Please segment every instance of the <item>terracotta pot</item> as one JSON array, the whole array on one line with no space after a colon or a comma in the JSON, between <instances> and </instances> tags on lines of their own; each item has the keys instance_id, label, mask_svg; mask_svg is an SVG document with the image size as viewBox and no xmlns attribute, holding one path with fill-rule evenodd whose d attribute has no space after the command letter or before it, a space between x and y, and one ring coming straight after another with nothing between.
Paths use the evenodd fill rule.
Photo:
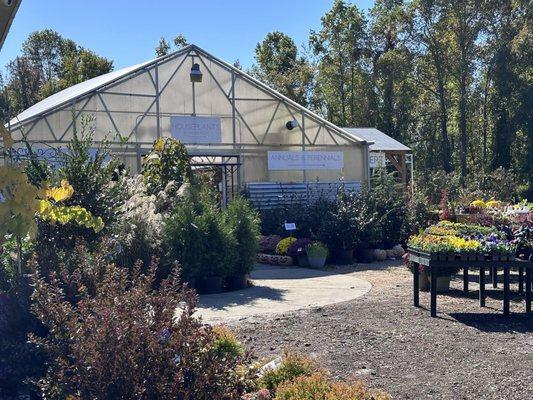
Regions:
<instances>
[{"instance_id":1,"label":"terracotta pot","mask_svg":"<svg viewBox=\"0 0 533 400\"><path fill-rule=\"evenodd\" d=\"M248 287L249 274L234 274L236 275L229 276L226 281L227 281L227 285L230 290L240 290L244 289Z\"/></svg>"},{"instance_id":2,"label":"terracotta pot","mask_svg":"<svg viewBox=\"0 0 533 400\"><path fill-rule=\"evenodd\" d=\"M212 294L221 293L223 288L224 279L219 276L214 276L212 277L208 277L202 278L200 288L200 293L205 294Z\"/></svg>"}]
</instances>

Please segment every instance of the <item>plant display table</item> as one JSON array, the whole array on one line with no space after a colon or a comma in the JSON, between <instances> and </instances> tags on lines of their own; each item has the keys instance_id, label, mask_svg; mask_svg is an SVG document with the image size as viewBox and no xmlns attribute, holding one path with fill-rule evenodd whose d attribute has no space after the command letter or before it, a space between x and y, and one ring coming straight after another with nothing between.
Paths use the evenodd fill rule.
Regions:
<instances>
[{"instance_id":1,"label":"plant display table","mask_svg":"<svg viewBox=\"0 0 533 400\"><path fill-rule=\"evenodd\" d=\"M430 308L432 317L436 317L437 313L437 277L439 274L439 270L450 269L464 269L464 290L468 292L468 268L479 269L479 299L480 307L485 307L485 270L492 271L493 283L495 282L494 278L498 269L503 269L504 274L503 291L504 295L503 300L503 314L508 317L510 313L510 268L517 267L521 274L525 270L525 283L521 275L520 281L525 284L525 304L526 312L531 312L531 296L533 276L533 261L527 261L514 258L494 256L492 257L487 257L479 255L472 255L472 257L463 257L452 255L444 255L424 252L413 248L409 248L409 262L413 264L413 300L415 308L419 306L419 278L418 269L420 265L427 267L429 271L430 279Z\"/></svg>"}]
</instances>

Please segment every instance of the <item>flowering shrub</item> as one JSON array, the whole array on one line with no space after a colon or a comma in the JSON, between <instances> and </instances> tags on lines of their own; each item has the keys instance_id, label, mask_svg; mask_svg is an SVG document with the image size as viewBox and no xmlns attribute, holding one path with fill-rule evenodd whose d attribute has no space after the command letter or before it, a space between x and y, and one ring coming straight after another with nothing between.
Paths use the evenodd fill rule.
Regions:
<instances>
[{"instance_id":1,"label":"flowering shrub","mask_svg":"<svg viewBox=\"0 0 533 400\"><path fill-rule=\"evenodd\" d=\"M307 247L313 242L311 239L307 238L300 238L295 241L290 245L288 249L287 254L295 259L299 256L297 255L305 254Z\"/></svg>"},{"instance_id":2,"label":"flowering shrub","mask_svg":"<svg viewBox=\"0 0 533 400\"><path fill-rule=\"evenodd\" d=\"M475 200L470 203L470 206L476 208L483 209L487 207L487 205L483 200L479 199Z\"/></svg>"},{"instance_id":3,"label":"flowering shrub","mask_svg":"<svg viewBox=\"0 0 533 400\"><path fill-rule=\"evenodd\" d=\"M421 250L431 252L469 252L481 250L481 245L479 241L475 240L470 240L454 236L440 236L424 233L419 235L415 235L410 238L408 242L409 247L415 248Z\"/></svg>"},{"instance_id":4,"label":"flowering shrub","mask_svg":"<svg viewBox=\"0 0 533 400\"><path fill-rule=\"evenodd\" d=\"M502 204L498 201L493 199L486 202L486 207L489 208L499 208L501 205Z\"/></svg>"},{"instance_id":5,"label":"flowering shrub","mask_svg":"<svg viewBox=\"0 0 533 400\"><path fill-rule=\"evenodd\" d=\"M286 255L288 252L289 248L292 244L296 242L297 239L292 237L288 237L283 239L277 244L276 249L276 253L280 255Z\"/></svg>"},{"instance_id":6,"label":"flowering shrub","mask_svg":"<svg viewBox=\"0 0 533 400\"><path fill-rule=\"evenodd\" d=\"M274 254L276 250L276 247L281 240L281 237L278 235L269 235L267 236L263 236L259 241L259 251L262 253Z\"/></svg>"},{"instance_id":7,"label":"flowering shrub","mask_svg":"<svg viewBox=\"0 0 533 400\"><path fill-rule=\"evenodd\" d=\"M45 376L38 382L45 398L108 399L150 399L227 400L239 398L245 391L237 371L239 365L248 361L237 353L231 357L221 357L215 345L218 336L193 315L197 297L190 291L180 287L177 267L158 289L153 289L157 264L155 260L146 275L142 274L138 264L130 278L127 270L105 262L103 257L86 266L98 272L90 282L93 290L88 290L87 281L82 280L83 271L79 268L72 271L61 270L62 282L55 273L47 280L37 274L32 278L35 287L33 311L50 331L44 340L34 336L30 340L44 349L50 359ZM69 290L76 294L74 301L65 299L64 278L69 282Z\"/></svg>"}]
</instances>

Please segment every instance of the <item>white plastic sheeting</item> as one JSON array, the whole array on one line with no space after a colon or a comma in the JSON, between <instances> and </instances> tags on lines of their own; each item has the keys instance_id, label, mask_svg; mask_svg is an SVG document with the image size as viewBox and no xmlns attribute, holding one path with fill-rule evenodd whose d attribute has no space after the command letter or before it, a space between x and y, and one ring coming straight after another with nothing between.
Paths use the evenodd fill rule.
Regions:
<instances>
[{"instance_id":1,"label":"white plastic sheeting","mask_svg":"<svg viewBox=\"0 0 533 400\"><path fill-rule=\"evenodd\" d=\"M207 116L220 118L221 130L221 142L186 146L192 154L225 154L240 155L243 166L240 177L248 181L274 180L278 181L327 180L349 179L362 181L367 175L368 163L367 142L341 129L232 66L192 44L177 52L157 59L109 73L79 84L55 94L24 111L10 122L9 127L15 139L19 139L23 131L31 142L60 147L69 141L73 133L73 120L78 127L81 115L92 116L96 142L106 140L125 156L129 155L131 164L140 165L140 155L146 153L156 138L171 136L171 116ZM270 150L335 150L344 152L345 168L339 171L268 171L266 153ZM203 76L202 83L191 83L189 74L193 63L198 63ZM297 126L291 130L286 128L287 121L297 121Z\"/></svg>"}]
</instances>

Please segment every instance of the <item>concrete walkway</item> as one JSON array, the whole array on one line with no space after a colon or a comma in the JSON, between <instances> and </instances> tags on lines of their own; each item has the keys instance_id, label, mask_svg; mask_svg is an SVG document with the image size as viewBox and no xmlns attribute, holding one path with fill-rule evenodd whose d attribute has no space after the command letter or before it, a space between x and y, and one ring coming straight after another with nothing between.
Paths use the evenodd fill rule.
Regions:
<instances>
[{"instance_id":1,"label":"concrete walkway","mask_svg":"<svg viewBox=\"0 0 533 400\"><path fill-rule=\"evenodd\" d=\"M253 316L269 314L279 314L305 308L321 306L355 299L367 293L371 288L371 283L355 277L354 273L346 274L341 274L331 271L316 270L298 267L284 267L265 265L258 265L251 275L253 286L243 290L218 294L200 296L197 314L202 316L204 321L212 324L229 322Z\"/></svg>"}]
</instances>

